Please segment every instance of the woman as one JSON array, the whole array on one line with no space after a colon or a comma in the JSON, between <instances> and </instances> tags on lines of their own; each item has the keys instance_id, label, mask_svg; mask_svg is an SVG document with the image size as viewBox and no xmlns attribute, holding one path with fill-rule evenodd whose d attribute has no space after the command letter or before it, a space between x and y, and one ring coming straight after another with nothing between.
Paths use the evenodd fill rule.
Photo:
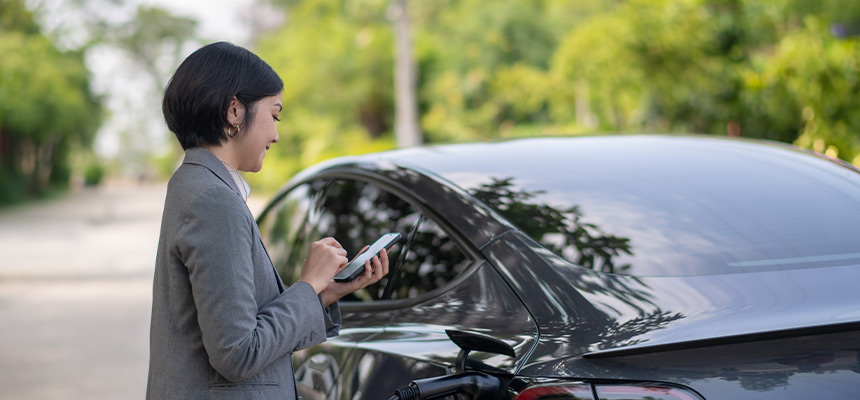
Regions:
<instances>
[{"instance_id":1,"label":"woman","mask_svg":"<svg viewBox=\"0 0 860 400\"><path fill-rule=\"evenodd\" d=\"M168 127L174 132L185 152L185 159L168 184L155 268L147 399L290 399L297 398L290 355L293 351L323 342L328 337L338 333L340 317L336 301L346 294L378 281L388 270L388 258L385 252L367 262L364 275L348 283L335 283L331 278L347 264L346 252L334 238L325 238L312 244L302 268L300 280L288 288L280 280L264 248L255 222L245 203L250 189L238 171L259 172L267 149L279 140L276 125L281 108L283 83L269 65L244 48L221 42L208 45L191 54L179 67L165 90L163 110Z\"/></svg>"}]
</instances>

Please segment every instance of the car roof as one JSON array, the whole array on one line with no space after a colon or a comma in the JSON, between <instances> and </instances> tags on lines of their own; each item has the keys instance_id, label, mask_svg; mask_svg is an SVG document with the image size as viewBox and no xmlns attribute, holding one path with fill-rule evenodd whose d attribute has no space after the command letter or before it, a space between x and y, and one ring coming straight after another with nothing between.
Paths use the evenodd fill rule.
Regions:
<instances>
[{"instance_id":1,"label":"car roof","mask_svg":"<svg viewBox=\"0 0 860 400\"><path fill-rule=\"evenodd\" d=\"M615 257L620 264L632 263L631 275L697 275L788 268L807 268L810 262L782 262L796 250L794 243L833 242L833 234L860 234L848 221L860 217L860 174L853 166L780 143L733 139L710 136L616 135L604 136L531 138L490 142L418 147L349 158L360 163L403 166L440 179L469 193L498 191L499 185L525 202L564 211L575 209L584 224L615 237L630 239L635 255ZM858 255L840 245L829 249L817 248L796 253L832 256ZM829 211L832 216L810 211L810 206ZM804 231L804 238L793 232Z\"/></svg>"},{"instance_id":2,"label":"car roof","mask_svg":"<svg viewBox=\"0 0 860 400\"><path fill-rule=\"evenodd\" d=\"M488 176L506 176L522 182L543 182L556 179L561 175L569 179L574 177L570 173L588 172L587 180L604 180L619 172L618 168L635 168L645 174L660 176L670 175L678 164L729 165L739 158L771 166L772 172L785 171L784 166L799 159L824 158L782 143L696 135L608 135L603 136L546 137L417 147L390 151L356 157L377 160L386 160L402 166L410 166L434 173L465 189L474 187L477 182L484 182ZM546 188L552 185L533 184ZM843 163L846 168L853 167Z\"/></svg>"}]
</instances>

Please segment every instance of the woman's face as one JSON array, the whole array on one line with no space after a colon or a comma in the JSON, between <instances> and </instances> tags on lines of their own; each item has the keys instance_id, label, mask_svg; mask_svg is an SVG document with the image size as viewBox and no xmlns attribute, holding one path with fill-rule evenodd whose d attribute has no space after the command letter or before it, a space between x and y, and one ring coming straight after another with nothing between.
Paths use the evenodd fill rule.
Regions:
<instances>
[{"instance_id":1,"label":"woman's face","mask_svg":"<svg viewBox=\"0 0 860 400\"><path fill-rule=\"evenodd\" d=\"M265 153L273 143L277 143L279 139L276 122L279 114L282 109L282 94L279 94L263 98L256 103L256 111L252 121L248 121L241 127L242 131L234 140L239 161L236 169L248 172L256 172L260 171Z\"/></svg>"}]
</instances>

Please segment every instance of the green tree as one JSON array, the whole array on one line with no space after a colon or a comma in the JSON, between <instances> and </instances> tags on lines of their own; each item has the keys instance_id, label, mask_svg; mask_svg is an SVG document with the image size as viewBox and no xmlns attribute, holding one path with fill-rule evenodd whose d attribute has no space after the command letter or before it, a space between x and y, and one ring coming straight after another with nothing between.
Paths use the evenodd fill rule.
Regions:
<instances>
[{"instance_id":1,"label":"green tree","mask_svg":"<svg viewBox=\"0 0 860 400\"><path fill-rule=\"evenodd\" d=\"M541 123L546 121L548 83L543 74L557 45L559 26L583 17L575 7L556 1L540 0L485 2L477 0L459 1L440 0L433 2L415 2L418 55L421 80L420 93L423 129L430 142L465 140L494 137L499 134L499 126L508 127L519 124ZM519 104L518 95L525 95L527 105ZM586 7L594 2L583 1L578 3Z\"/></svg>"},{"instance_id":2,"label":"green tree","mask_svg":"<svg viewBox=\"0 0 860 400\"><path fill-rule=\"evenodd\" d=\"M740 69L746 59L745 46L747 38L742 27L745 13L740 1L726 0L666 0L654 1L634 0L625 3L607 13L572 30L565 39L555 57L554 74L572 86L581 85L587 89L578 91L575 97L587 96L587 104L598 123L584 125L602 130L626 130L677 131L721 133L726 131L727 122L739 119L739 95ZM563 99L556 107L560 109L565 107Z\"/></svg>"},{"instance_id":3,"label":"green tree","mask_svg":"<svg viewBox=\"0 0 860 400\"><path fill-rule=\"evenodd\" d=\"M587 130L625 131L633 129L641 123L644 112L643 97L646 89L642 69L636 66L637 56L633 48L625 44L635 38L635 29L623 16L616 13L604 13L574 28L565 36L553 58L551 74L559 84L554 85L556 93L550 100L553 118L558 122L568 124L574 123Z\"/></svg>"},{"instance_id":4,"label":"green tree","mask_svg":"<svg viewBox=\"0 0 860 400\"><path fill-rule=\"evenodd\" d=\"M775 134L777 140L794 141L797 145L849 161L860 166L860 116L857 112L860 107L860 100L856 95L860 90L860 41L856 38L841 38L830 34L830 27L823 16L805 16L802 27L787 34L775 45L773 53L759 59L747 73L748 89L746 105L754 113L750 124L758 124L762 130Z\"/></svg>"},{"instance_id":5,"label":"green tree","mask_svg":"<svg viewBox=\"0 0 860 400\"><path fill-rule=\"evenodd\" d=\"M89 74L84 64L83 53L79 51L61 51L42 33L21 0L3 0L0 4L0 52L3 56L0 60L0 203L15 201L25 197L43 195L50 187L66 187L70 175L69 160L72 151L89 147L102 119L101 101L89 89Z\"/></svg>"},{"instance_id":6,"label":"green tree","mask_svg":"<svg viewBox=\"0 0 860 400\"><path fill-rule=\"evenodd\" d=\"M607 131L692 132L753 137L790 142L860 164L858 138L860 122L856 116L859 54L857 36L860 32L860 6L834 1L787 0L768 2L733 0L631 0L607 10L593 20L575 27L565 37L555 54L552 70L553 88L562 95L549 97L554 122L574 121L585 129Z\"/></svg>"},{"instance_id":7,"label":"green tree","mask_svg":"<svg viewBox=\"0 0 860 400\"><path fill-rule=\"evenodd\" d=\"M860 5L836 0L628 0L624 1L506 0L491 2L476 0L432 0L409 3L419 74L418 88L420 123L428 143L541 134L595 132L688 132L763 138L798 144L860 164L856 104ZM288 17L286 27L261 41L260 51L267 60L273 59L287 86L285 98L292 108L281 132L291 150L278 154L277 160L288 172L333 155L357 153L384 146L365 146L368 137L389 138L393 116L391 75L393 46L386 10L391 0L283 0Z\"/></svg>"},{"instance_id":8,"label":"green tree","mask_svg":"<svg viewBox=\"0 0 860 400\"><path fill-rule=\"evenodd\" d=\"M393 40L390 23L385 15L388 0L341 1L337 0L309 0L290 6L286 23L282 28L259 39L255 51L275 69L284 81L284 106L279 127L280 141L267 155L266 169L279 172L252 175L248 178L255 186L273 189L282 184L285 178L305 167L325 159L340 155L361 153L393 148L392 127L394 120L393 79Z\"/></svg>"},{"instance_id":9,"label":"green tree","mask_svg":"<svg viewBox=\"0 0 860 400\"><path fill-rule=\"evenodd\" d=\"M589 14L606 7L599 1L530 0L497 2L435 0L408 3L418 69L418 97L421 129L429 143L499 136L499 126L517 126L549 122L547 95L554 92L546 71L560 35L571 22L586 19ZM391 21L388 16L391 0L282 0L274 2L283 7L287 16L284 28L260 38L254 50L273 66L285 81L283 121L280 128L281 144L274 147L267 159L267 168L279 171L250 177L252 183L270 188L300 168L329 157L391 148L394 118L393 67L394 44ZM520 94L528 96L528 102L521 101Z\"/></svg>"},{"instance_id":10,"label":"green tree","mask_svg":"<svg viewBox=\"0 0 860 400\"><path fill-rule=\"evenodd\" d=\"M175 15L162 8L149 6L139 6L130 20L120 23L103 23L97 30L93 30L91 46L117 50L123 57L127 71L119 71L130 78L137 75L145 77L149 83L138 87L132 92L113 93L120 98L125 98L126 103L135 104L130 98L143 98L148 100L133 113L123 112L123 122L114 124L121 144L118 156L126 170L138 176L146 176L154 172L169 175L175 167L176 160L181 158L181 148L164 124L161 108L161 97L170 77L187 54L205 41L197 35L198 22L193 19ZM158 160L156 153L166 153ZM154 158L157 166L149 165ZM158 146L166 138L166 145Z\"/></svg>"}]
</instances>

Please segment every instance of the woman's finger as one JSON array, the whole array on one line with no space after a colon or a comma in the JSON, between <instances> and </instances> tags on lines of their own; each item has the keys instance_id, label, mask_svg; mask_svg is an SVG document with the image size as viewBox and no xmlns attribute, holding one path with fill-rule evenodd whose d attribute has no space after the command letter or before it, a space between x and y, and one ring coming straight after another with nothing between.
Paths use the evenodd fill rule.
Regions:
<instances>
[{"instance_id":1,"label":"woman's finger","mask_svg":"<svg viewBox=\"0 0 860 400\"><path fill-rule=\"evenodd\" d=\"M366 262L365 260L364 276L365 280L370 280L372 276L373 272L371 262L372 261L368 260ZM362 287L365 285L361 285Z\"/></svg>"},{"instance_id":2,"label":"woman's finger","mask_svg":"<svg viewBox=\"0 0 860 400\"><path fill-rule=\"evenodd\" d=\"M328 245L338 248L342 249L343 248L339 242L335 239L332 237L326 237L324 238L319 240L319 242Z\"/></svg>"},{"instance_id":3,"label":"woman's finger","mask_svg":"<svg viewBox=\"0 0 860 400\"><path fill-rule=\"evenodd\" d=\"M369 247L370 246L366 245L352 258L354 259L356 258L367 250Z\"/></svg>"},{"instance_id":4,"label":"woman's finger","mask_svg":"<svg viewBox=\"0 0 860 400\"><path fill-rule=\"evenodd\" d=\"M382 276L387 275L389 271L389 263L388 254L387 250L383 249L380 253L381 268L381 272L380 270Z\"/></svg>"},{"instance_id":5,"label":"woman's finger","mask_svg":"<svg viewBox=\"0 0 860 400\"><path fill-rule=\"evenodd\" d=\"M382 267L380 259L377 255L372 258L372 262L373 270L374 274L380 274L382 271Z\"/></svg>"}]
</instances>

